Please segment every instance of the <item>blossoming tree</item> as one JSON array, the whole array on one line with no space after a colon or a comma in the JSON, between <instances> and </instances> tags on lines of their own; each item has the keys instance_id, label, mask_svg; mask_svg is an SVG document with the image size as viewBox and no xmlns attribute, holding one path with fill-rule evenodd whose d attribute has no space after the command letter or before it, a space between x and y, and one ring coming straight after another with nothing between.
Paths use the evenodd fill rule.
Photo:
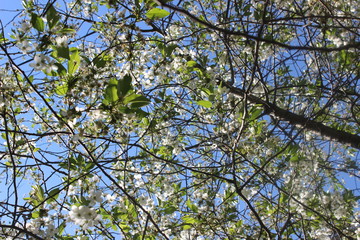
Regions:
<instances>
[{"instance_id":1,"label":"blossoming tree","mask_svg":"<svg viewBox=\"0 0 360 240\"><path fill-rule=\"evenodd\" d=\"M2 22L0 82L0 129L2 140L0 147L0 218L0 235L2 239L294 239L360 239L359 201L360 97L360 7L357 0L226 0L111 0L57 1L23 0L23 8L12 23L10 32L8 23Z\"/></svg>"}]
</instances>

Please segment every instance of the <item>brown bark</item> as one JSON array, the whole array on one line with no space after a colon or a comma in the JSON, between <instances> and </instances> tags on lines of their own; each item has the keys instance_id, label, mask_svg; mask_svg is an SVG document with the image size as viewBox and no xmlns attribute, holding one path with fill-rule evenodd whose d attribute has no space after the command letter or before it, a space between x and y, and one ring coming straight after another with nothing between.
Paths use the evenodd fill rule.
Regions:
<instances>
[{"instance_id":1,"label":"brown bark","mask_svg":"<svg viewBox=\"0 0 360 240\"><path fill-rule=\"evenodd\" d=\"M321 136L343 144L345 144L357 149L360 149L360 136L355 134L350 133L327 126L320 122L311 119L306 117L281 108L274 104L264 100L260 98L250 94L246 94L244 90L234 87L227 83L223 82L221 84L230 90L230 92L238 96L245 97L245 94L249 101L253 103L262 105L267 113L272 114L281 120L286 121L293 125L300 126L307 130L314 132Z\"/></svg>"}]
</instances>

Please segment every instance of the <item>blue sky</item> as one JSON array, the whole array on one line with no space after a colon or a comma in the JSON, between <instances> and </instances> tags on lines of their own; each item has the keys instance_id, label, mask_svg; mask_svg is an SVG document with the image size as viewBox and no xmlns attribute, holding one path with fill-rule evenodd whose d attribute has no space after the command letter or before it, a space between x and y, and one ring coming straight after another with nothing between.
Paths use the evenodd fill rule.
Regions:
<instances>
[{"instance_id":1,"label":"blue sky","mask_svg":"<svg viewBox=\"0 0 360 240\"><path fill-rule=\"evenodd\" d=\"M20 0L0 0L0 19L2 22L2 23L4 26L10 22L19 12L22 8L22 1ZM9 29L9 26L6 28Z\"/></svg>"},{"instance_id":2,"label":"blue sky","mask_svg":"<svg viewBox=\"0 0 360 240\"><path fill-rule=\"evenodd\" d=\"M9 31L12 27L11 21L15 18L22 8L21 4L22 0L0 0L0 19L2 23L5 28L5 37L9 37ZM356 184L356 179L352 178L353 179L346 179L347 183L347 185L350 185L349 189L351 189L355 188ZM23 188L21 194L23 193L25 194L27 192L23 189L29 186L24 182L22 185ZM19 198L23 197L22 194Z\"/></svg>"}]
</instances>

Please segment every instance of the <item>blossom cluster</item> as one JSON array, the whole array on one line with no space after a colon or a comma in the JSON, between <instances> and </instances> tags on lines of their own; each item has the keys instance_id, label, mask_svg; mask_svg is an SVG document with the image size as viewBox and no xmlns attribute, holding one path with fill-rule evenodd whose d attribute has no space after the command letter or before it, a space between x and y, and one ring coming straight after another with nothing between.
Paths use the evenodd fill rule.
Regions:
<instances>
[{"instance_id":1,"label":"blossom cluster","mask_svg":"<svg viewBox=\"0 0 360 240\"><path fill-rule=\"evenodd\" d=\"M6 217L10 209L14 209L14 228L7 236L16 237L16 229L21 228L44 239L66 238L89 239L113 238L140 239L225 239L272 238L276 232L277 237L329 239L340 232L345 236L353 237L360 234L356 213L358 195L356 187L346 185L341 179L343 175L358 177L357 157L353 150L321 135L310 123L315 122L346 133L357 132L359 123L357 117L359 89L356 79L358 53L356 49L345 50L349 43L358 41L355 33L358 20L351 15L359 11L347 1L338 0L330 5L328 1L307 0L298 2L249 0L239 1L179 1L178 5L161 7L148 1L103 1L88 0L49 4L44 9L34 1L23 1L26 10L8 45L9 61L0 68L0 130L2 134L0 175L6 175L6 186L16 194L7 196L7 202L1 200L0 209ZM20 206L19 190L25 181L35 186L23 203L31 213L28 217L13 206ZM297 124L296 115L307 119L306 124ZM16 203L9 203L16 196Z\"/></svg>"},{"instance_id":2,"label":"blossom cluster","mask_svg":"<svg viewBox=\"0 0 360 240\"><path fill-rule=\"evenodd\" d=\"M101 219L101 215L97 214L96 210L87 206L80 206L72 205L70 213L69 211L69 216L70 220L74 222L75 224L80 226L84 229L86 229L95 225L98 224Z\"/></svg>"},{"instance_id":3,"label":"blossom cluster","mask_svg":"<svg viewBox=\"0 0 360 240\"><path fill-rule=\"evenodd\" d=\"M55 61L49 59L51 58L43 54L36 54L34 58L34 62L29 64L31 68L32 66L35 70L40 71L44 71L47 73L52 73L50 72L55 71L59 68L55 65Z\"/></svg>"}]
</instances>

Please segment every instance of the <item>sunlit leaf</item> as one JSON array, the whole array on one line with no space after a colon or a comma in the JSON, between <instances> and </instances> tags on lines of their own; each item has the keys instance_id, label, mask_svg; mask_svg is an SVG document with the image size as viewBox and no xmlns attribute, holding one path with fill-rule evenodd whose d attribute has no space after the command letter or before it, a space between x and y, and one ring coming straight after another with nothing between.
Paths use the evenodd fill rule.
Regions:
<instances>
[{"instance_id":1,"label":"sunlit leaf","mask_svg":"<svg viewBox=\"0 0 360 240\"><path fill-rule=\"evenodd\" d=\"M119 99L118 95L117 90L118 81L116 79L112 78L109 82L107 88L105 90L104 99L110 104L115 102Z\"/></svg>"},{"instance_id":2,"label":"sunlit leaf","mask_svg":"<svg viewBox=\"0 0 360 240\"><path fill-rule=\"evenodd\" d=\"M57 47L55 48L56 52L56 56L59 57L60 57L70 60L69 49L68 47L58 46L60 47Z\"/></svg>"},{"instance_id":3,"label":"sunlit leaf","mask_svg":"<svg viewBox=\"0 0 360 240\"><path fill-rule=\"evenodd\" d=\"M186 63L188 67L190 67L191 68L196 66L197 64L197 62L192 60L190 61L189 61Z\"/></svg>"},{"instance_id":4,"label":"sunlit leaf","mask_svg":"<svg viewBox=\"0 0 360 240\"><path fill-rule=\"evenodd\" d=\"M55 26L56 26L56 25L60 19L60 17L58 13L52 5L51 6L47 8L47 12L46 16L47 22L49 26L50 30L51 29Z\"/></svg>"},{"instance_id":5,"label":"sunlit leaf","mask_svg":"<svg viewBox=\"0 0 360 240\"><path fill-rule=\"evenodd\" d=\"M71 74L75 73L78 68L79 68L80 64L80 55L78 50L76 49L72 49L71 52L70 58L68 62L68 73Z\"/></svg>"},{"instance_id":6,"label":"sunlit leaf","mask_svg":"<svg viewBox=\"0 0 360 240\"><path fill-rule=\"evenodd\" d=\"M125 97L125 96L132 88L132 83L131 85L132 80L131 76L128 74L123 77L123 78L118 81L117 88L117 92L119 97L121 98Z\"/></svg>"},{"instance_id":7,"label":"sunlit leaf","mask_svg":"<svg viewBox=\"0 0 360 240\"><path fill-rule=\"evenodd\" d=\"M158 19L163 18L169 15L170 13L167 11L163 9L158 8L154 8L150 10L146 13L146 17L150 19Z\"/></svg>"},{"instance_id":8,"label":"sunlit leaf","mask_svg":"<svg viewBox=\"0 0 360 240\"><path fill-rule=\"evenodd\" d=\"M192 211L196 213L198 212L198 207L189 200L187 200L186 203L187 207Z\"/></svg>"},{"instance_id":9,"label":"sunlit leaf","mask_svg":"<svg viewBox=\"0 0 360 240\"><path fill-rule=\"evenodd\" d=\"M56 94L60 95L61 96L66 95L67 91L68 91L68 87L67 84L60 84L62 85L58 85L55 90Z\"/></svg>"},{"instance_id":10,"label":"sunlit leaf","mask_svg":"<svg viewBox=\"0 0 360 240\"><path fill-rule=\"evenodd\" d=\"M56 189L51 190L48 195L49 200L48 198L47 203L50 203L54 201L58 198L60 191L60 189L58 188L54 188Z\"/></svg>"},{"instance_id":11,"label":"sunlit leaf","mask_svg":"<svg viewBox=\"0 0 360 240\"><path fill-rule=\"evenodd\" d=\"M206 108L211 108L212 107L212 103L209 101L203 100L198 101L196 102L197 104Z\"/></svg>"},{"instance_id":12,"label":"sunlit leaf","mask_svg":"<svg viewBox=\"0 0 360 240\"><path fill-rule=\"evenodd\" d=\"M40 32L43 32L44 31L44 27L45 27L43 19L41 17L34 13L31 14L31 19L30 21L33 27Z\"/></svg>"}]
</instances>

